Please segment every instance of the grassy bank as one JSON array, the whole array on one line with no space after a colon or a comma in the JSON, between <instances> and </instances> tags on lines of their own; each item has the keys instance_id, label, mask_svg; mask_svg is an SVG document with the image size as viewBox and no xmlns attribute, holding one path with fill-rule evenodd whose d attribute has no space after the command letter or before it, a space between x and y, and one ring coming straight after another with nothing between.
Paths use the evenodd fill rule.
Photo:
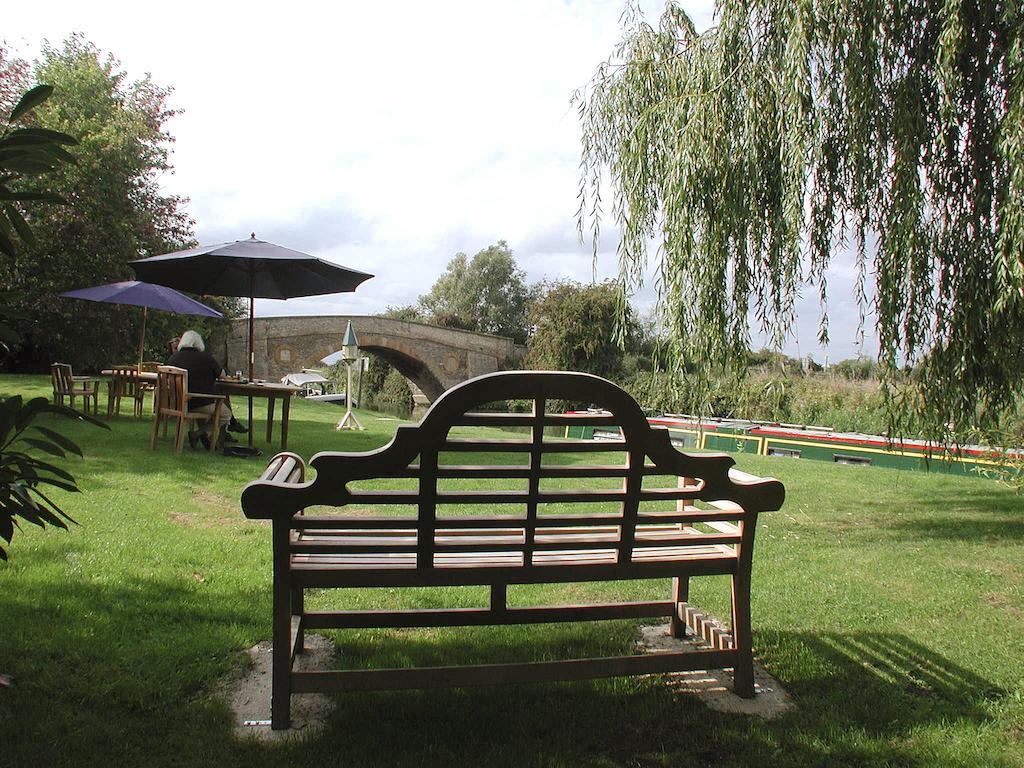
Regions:
<instances>
[{"instance_id":1,"label":"grassy bank","mask_svg":"<svg viewBox=\"0 0 1024 768\"><path fill-rule=\"evenodd\" d=\"M992 481L744 455L740 468L781 478L789 494L783 510L762 517L755 558L753 612L757 654L795 700L795 710L772 722L710 711L694 699L678 695L660 677L451 691L341 695L327 730L310 738L276 746L234 740L228 709L215 693L221 680L245 666L244 649L270 636L270 528L243 519L237 502L241 486L259 473L263 463L190 452L175 457L168 441L148 451L149 423L121 417L108 432L77 425L71 429L87 456L67 463L86 493L63 500L80 524L69 532L23 530L10 546L11 563L0 567L0 671L14 676L15 687L0 690L0 766L89 766L460 765L1021 766L1024 760L1024 502ZM627 652L639 635L633 621L602 624L333 634L344 665L429 664ZM362 412L364 434L333 431L342 409L297 401L293 407L289 448L307 457L319 449L364 450L388 441L397 421ZM511 591L512 601L582 599L595 590L611 595L665 597L667 582L593 586L567 585ZM351 604L483 602L483 593L470 589L331 595ZM728 603L724 580L694 579L693 601L724 617ZM49 393L40 377L0 377L0 395Z\"/></svg>"}]
</instances>

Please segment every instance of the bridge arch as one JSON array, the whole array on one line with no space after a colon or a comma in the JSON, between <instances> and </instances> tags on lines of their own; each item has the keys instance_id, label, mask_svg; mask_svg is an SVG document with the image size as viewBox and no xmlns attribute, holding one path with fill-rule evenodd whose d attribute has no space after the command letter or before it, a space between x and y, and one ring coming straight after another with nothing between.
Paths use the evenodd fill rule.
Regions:
<instances>
[{"instance_id":1,"label":"bridge arch","mask_svg":"<svg viewBox=\"0 0 1024 768\"><path fill-rule=\"evenodd\" d=\"M255 377L276 381L287 374L320 364L320 360L340 349L347 323L351 320L362 350L378 354L418 387L431 402L448 388L475 376L504 369L510 361L520 358L525 350L508 338L377 316L292 316L257 318L254 325ZM210 350L222 353L226 370L246 370L247 320L231 320L223 334L211 340Z\"/></svg>"}]
</instances>

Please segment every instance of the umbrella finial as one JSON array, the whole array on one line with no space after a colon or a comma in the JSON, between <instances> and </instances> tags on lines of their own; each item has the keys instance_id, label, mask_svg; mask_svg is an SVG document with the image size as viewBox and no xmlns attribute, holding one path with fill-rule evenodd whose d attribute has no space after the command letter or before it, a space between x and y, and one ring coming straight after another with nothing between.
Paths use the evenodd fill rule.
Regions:
<instances>
[{"instance_id":1,"label":"umbrella finial","mask_svg":"<svg viewBox=\"0 0 1024 768\"><path fill-rule=\"evenodd\" d=\"M255 233L253 232L251 232L251 239L254 240L256 239Z\"/></svg>"}]
</instances>

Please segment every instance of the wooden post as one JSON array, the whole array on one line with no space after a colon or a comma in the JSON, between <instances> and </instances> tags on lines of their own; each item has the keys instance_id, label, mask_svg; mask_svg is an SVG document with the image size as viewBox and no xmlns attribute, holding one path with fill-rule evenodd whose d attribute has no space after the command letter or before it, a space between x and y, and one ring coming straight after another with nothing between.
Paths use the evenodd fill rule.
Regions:
<instances>
[{"instance_id":1,"label":"wooden post","mask_svg":"<svg viewBox=\"0 0 1024 768\"><path fill-rule=\"evenodd\" d=\"M686 624L684 620L680 615L682 608L682 604L687 602L689 598L689 575L672 578L672 600L674 604L670 624L670 633L673 638L680 639L686 637Z\"/></svg>"},{"instance_id":2,"label":"wooden post","mask_svg":"<svg viewBox=\"0 0 1024 768\"><path fill-rule=\"evenodd\" d=\"M755 694L752 661L751 613L750 598L750 580L754 532L756 527L756 513L740 522L741 540L738 546L737 566L732 578L732 630L734 654L736 659L734 669L734 689L737 695L746 698L753 698Z\"/></svg>"},{"instance_id":3,"label":"wooden post","mask_svg":"<svg viewBox=\"0 0 1024 768\"><path fill-rule=\"evenodd\" d=\"M290 727L290 705L292 660L291 653L291 602L289 540L289 530L288 517L275 517L273 521L273 562L272 681L271 712L272 729L277 730Z\"/></svg>"}]
</instances>

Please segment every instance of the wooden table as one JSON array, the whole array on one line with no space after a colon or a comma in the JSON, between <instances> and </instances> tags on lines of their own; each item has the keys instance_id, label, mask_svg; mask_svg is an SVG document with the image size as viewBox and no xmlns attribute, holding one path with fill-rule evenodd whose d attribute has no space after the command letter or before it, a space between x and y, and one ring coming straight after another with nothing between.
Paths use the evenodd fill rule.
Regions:
<instances>
[{"instance_id":1,"label":"wooden table","mask_svg":"<svg viewBox=\"0 0 1024 768\"><path fill-rule=\"evenodd\" d=\"M301 391L301 387L279 383L257 381L250 383L229 379L220 379L217 383L218 389L222 394L243 396L247 398L266 398L268 402L266 434L267 443L272 441L275 402L277 398L282 398L281 421L281 450L287 450L288 424L291 397ZM138 381L157 383L157 373L144 371L137 374ZM253 447L254 427L250 422L248 436L248 446ZM105 370L100 373L109 378L113 375L113 370Z\"/></svg>"},{"instance_id":2,"label":"wooden table","mask_svg":"<svg viewBox=\"0 0 1024 768\"><path fill-rule=\"evenodd\" d=\"M287 450L288 424L291 397L300 391L300 387L280 383L264 382L253 382L249 383L227 379L218 381L218 388L223 394L244 396L250 400L255 397L266 398L268 402L267 413L266 439L268 443L272 441L275 399L282 398L281 423L281 450ZM250 418L248 441L249 448L253 446L254 427Z\"/></svg>"},{"instance_id":3,"label":"wooden table","mask_svg":"<svg viewBox=\"0 0 1024 768\"><path fill-rule=\"evenodd\" d=\"M129 377L135 380L136 384L146 384L152 386L154 394L154 412L156 408L155 395L155 390L158 379L157 373L152 371L145 371L129 370ZM108 405L107 409L108 419L112 415L114 395L114 369L105 369L100 371L100 376L106 379L107 385L107 393ZM121 412L118 408L118 416Z\"/></svg>"}]
</instances>

